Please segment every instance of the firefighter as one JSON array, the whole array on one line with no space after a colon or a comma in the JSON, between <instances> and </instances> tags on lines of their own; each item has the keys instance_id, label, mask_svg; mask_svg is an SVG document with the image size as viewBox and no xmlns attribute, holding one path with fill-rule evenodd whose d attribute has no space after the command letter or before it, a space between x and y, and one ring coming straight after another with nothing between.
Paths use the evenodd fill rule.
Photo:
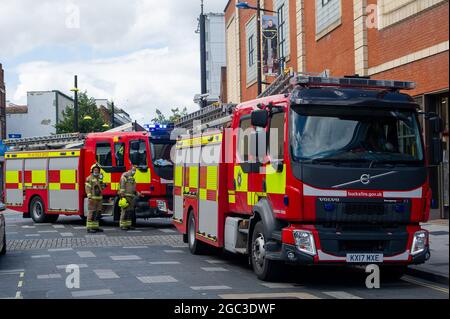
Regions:
<instances>
[{"instance_id":1,"label":"firefighter","mask_svg":"<svg viewBox=\"0 0 450 319\"><path fill-rule=\"evenodd\" d=\"M88 214L86 227L88 233L104 232L99 226L99 220L102 212L103 206L102 208L103 198L102 193L106 186L103 182L101 174L101 169L98 163L92 165L90 170L91 174L86 180L85 186L85 190L88 198Z\"/></svg>"},{"instance_id":2,"label":"firefighter","mask_svg":"<svg viewBox=\"0 0 450 319\"><path fill-rule=\"evenodd\" d=\"M130 170L121 175L120 184L119 197L120 195L119 207L121 208L120 223L120 228L123 230L131 230L135 228L132 225L132 215L134 212L135 204L135 200L137 196L143 196L136 189L136 182L134 177L136 173L137 167L133 165Z\"/></svg>"}]
</instances>

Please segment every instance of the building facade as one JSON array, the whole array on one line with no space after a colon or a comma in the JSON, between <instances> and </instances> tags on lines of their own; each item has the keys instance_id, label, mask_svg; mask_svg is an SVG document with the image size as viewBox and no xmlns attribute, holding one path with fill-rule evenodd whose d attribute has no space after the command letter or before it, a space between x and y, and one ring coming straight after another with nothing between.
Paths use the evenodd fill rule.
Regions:
<instances>
[{"instance_id":1,"label":"building facade","mask_svg":"<svg viewBox=\"0 0 450 319\"><path fill-rule=\"evenodd\" d=\"M74 102L73 99L59 91L37 91L37 92L27 92L27 106L20 106L12 104L6 108L6 114L7 138L22 138L40 136L46 136L56 134L56 130L55 126L63 117L64 110L68 107L73 107Z\"/></svg>"},{"instance_id":2,"label":"building facade","mask_svg":"<svg viewBox=\"0 0 450 319\"><path fill-rule=\"evenodd\" d=\"M111 125L112 123L111 119L112 103L110 102L106 99L96 99L95 101L98 108L105 123ZM129 114L122 109L119 108L115 106L114 109L114 127L118 127L129 123L132 123L132 120Z\"/></svg>"},{"instance_id":3,"label":"building facade","mask_svg":"<svg viewBox=\"0 0 450 319\"><path fill-rule=\"evenodd\" d=\"M444 141L444 162L441 166L430 168L430 180L434 193L434 207L439 216L448 218L449 194L448 168L449 148L448 128L449 124L448 98L449 78L449 0L286 0L259 0L263 8L277 12L275 16L278 22L278 51L286 67L298 72L320 73L328 69L332 77L357 74L377 79L394 79L417 82L417 88L409 93L413 96L424 111L437 112L443 119L445 124ZM237 0L230 0L225 8L225 23L227 59L227 102L237 103L255 98L257 94L257 83L255 75L256 50L250 39L255 38L256 11L252 10L240 10L235 7ZM425 127L425 138L428 144L428 126L422 121ZM272 77L263 77L263 82L271 83ZM249 5L256 6L256 0L249 0Z\"/></svg>"},{"instance_id":4,"label":"building facade","mask_svg":"<svg viewBox=\"0 0 450 319\"><path fill-rule=\"evenodd\" d=\"M0 140L4 139L6 134L6 117L5 113L6 103L6 91L4 79L4 71L2 67L2 64L0 62Z\"/></svg>"}]
</instances>

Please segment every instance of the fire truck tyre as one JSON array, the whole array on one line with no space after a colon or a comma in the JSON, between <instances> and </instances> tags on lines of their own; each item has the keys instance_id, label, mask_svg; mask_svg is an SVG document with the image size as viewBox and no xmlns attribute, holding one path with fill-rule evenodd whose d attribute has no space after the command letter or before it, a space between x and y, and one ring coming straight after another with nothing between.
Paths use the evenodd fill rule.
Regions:
<instances>
[{"instance_id":1,"label":"fire truck tyre","mask_svg":"<svg viewBox=\"0 0 450 319\"><path fill-rule=\"evenodd\" d=\"M264 226L262 221L258 221L255 227L252 234L251 252L251 261L253 268L253 270L259 279L265 281L272 281L278 279L278 278L282 272L282 267L283 265L279 262L273 260L269 260L265 258L265 247Z\"/></svg>"},{"instance_id":2,"label":"fire truck tyre","mask_svg":"<svg viewBox=\"0 0 450 319\"><path fill-rule=\"evenodd\" d=\"M5 255L6 253L6 233L4 233L3 237L2 241L3 239L3 247L1 251L0 250L0 255Z\"/></svg>"},{"instance_id":3,"label":"fire truck tyre","mask_svg":"<svg viewBox=\"0 0 450 319\"><path fill-rule=\"evenodd\" d=\"M32 218L35 223L43 223L47 222L48 219L45 213L44 205L40 197L34 197L31 202L30 207L30 214Z\"/></svg>"},{"instance_id":4,"label":"fire truck tyre","mask_svg":"<svg viewBox=\"0 0 450 319\"><path fill-rule=\"evenodd\" d=\"M193 213L190 213L188 221L188 235L187 233L188 245L190 250L192 254L197 255L203 254L206 252L207 248L206 244L196 239L196 228L197 230L195 218Z\"/></svg>"},{"instance_id":5,"label":"fire truck tyre","mask_svg":"<svg viewBox=\"0 0 450 319\"><path fill-rule=\"evenodd\" d=\"M183 243L187 244L188 242L188 235L187 234L183 234L182 237Z\"/></svg>"},{"instance_id":6,"label":"fire truck tyre","mask_svg":"<svg viewBox=\"0 0 450 319\"><path fill-rule=\"evenodd\" d=\"M406 272L408 268L406 265L397 265L393 266L384 266L380 267L380 276L382 281L388 281L386 282L400 280L400 279Z\"/></svg>"}]
</instances>

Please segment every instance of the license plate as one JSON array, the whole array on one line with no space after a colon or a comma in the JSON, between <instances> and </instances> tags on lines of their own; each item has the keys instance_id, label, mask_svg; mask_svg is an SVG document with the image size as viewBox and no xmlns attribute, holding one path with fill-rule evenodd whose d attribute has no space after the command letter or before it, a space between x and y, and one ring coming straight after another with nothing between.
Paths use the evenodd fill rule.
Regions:
<instances>
[{"instance_id":1,"label":"license plate","mask_svg":"<svg viewBox=\"0 0 450 319\"><path fill-rule=\"evenodd\" d=\"M347 254L346 261L349 263L379 263L383 262L383 254L365 254L359 253L361 254Z\"/></svg>"}]
</instances>

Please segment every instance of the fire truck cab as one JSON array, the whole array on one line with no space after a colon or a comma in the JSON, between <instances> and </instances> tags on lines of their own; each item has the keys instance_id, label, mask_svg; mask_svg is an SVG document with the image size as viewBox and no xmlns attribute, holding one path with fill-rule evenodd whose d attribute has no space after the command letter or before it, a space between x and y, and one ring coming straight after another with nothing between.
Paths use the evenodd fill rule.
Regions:
<instances>
[{"instance_id":1,"label":"fire truck cab","mask_svg":"<svg viewBox=\"0 0 450 319\"><path fill-rule=\"evenodd\" d=\"M431 194L427 173L428 165L439 163L442 159L440 119L433 115L426 117L431 122L433 138L428 154L423 142L418 106L410 96L399 91L414 88L414 83L408 82L371 80L364 78L330 78L298 76L292 93L262 98L238 105L233 114L229 127L182 137L177 142L174 184L174 223L194 254L202 253L209 247L221 248L234 253L247 254L257 276L263 280L270 280L279 275L283 264L306 265L351 265L378 264L390 276L401 276L408 265L424 263L430 256L428 233L419 225L429 218Z\"/></svg>"}]
</instances>

